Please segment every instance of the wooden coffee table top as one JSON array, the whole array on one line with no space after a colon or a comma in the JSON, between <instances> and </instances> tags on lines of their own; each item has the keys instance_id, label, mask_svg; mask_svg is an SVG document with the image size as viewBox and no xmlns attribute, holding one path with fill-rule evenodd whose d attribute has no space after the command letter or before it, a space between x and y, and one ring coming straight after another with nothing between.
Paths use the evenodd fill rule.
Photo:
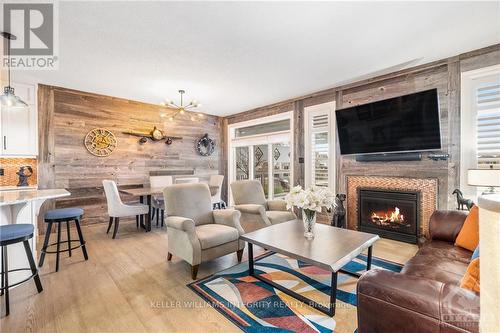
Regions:
<instances>
[{"instance_id":1,"label":"wooden coffee table top","mask_svg":"<svg viewBox=\"0 0 500 333\"><path fill-rule=\"evenodd\" d=\"M289 256L330 271L336 272L379 239L378 235L333 227L321 224L316 224L315 229L315 239L309 240L304 237L304 230L302 220L293 220L264 228L240 236L241 239L248 242L279 253Z\"/></svg>"}]
</instances>

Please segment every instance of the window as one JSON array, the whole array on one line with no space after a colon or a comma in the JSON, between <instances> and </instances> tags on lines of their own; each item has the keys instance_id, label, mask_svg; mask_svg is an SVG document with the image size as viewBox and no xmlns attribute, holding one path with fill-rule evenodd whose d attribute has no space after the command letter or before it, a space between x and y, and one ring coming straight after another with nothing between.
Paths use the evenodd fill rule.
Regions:
<instances>
[{"instance_id":1,"label":"window","mask_svg":"<svg viewBox=\"0 0 500 333\"><path fill-rule=\"evenodd\" d=\"M313 185L317 186L328 187L333 191L335 190L335 128L335 120L334 116L335 104L332 102L305 108L305 130L306 128L305 137L306 144L305 151L306 156L305 177L305 184L306 188Z\"/></svg>"},{"instance_id":2,"label":"window","mask_svg":"<svg viewBox=\"0 0 500 333\"><path fill-rule=\"evenodd\" d=\"M235 129L235 137L238 138L246 137L255 135L259 135L269 133L273 133L285 131L290 131L290 119L285 119L283 120L275 121L262 124L243 127Z\"/></svg>"},{"instance_id":3,"label":"window","mask_svg":"<svg viewBox=\"0 0 500 333\"><path fill-rule=\"evenodd\" d=\"M271 199L283 198L290 190L293 173L292 165L293 153L290 148L293 137L292 125L292 112L286 112L281 114L271 116L234 124L228 126L229 150L228 168L229 172L229 183L236 180L254 179L259 181L262 185L266 198ZM229 201L232 202L231 191Z\"/></svg>"},{"instance_id":4,"label":"window","mask_svg":"<svg viewBox=\"0 0 500 333\"><path fill-rule=\"evenodd\" d=\"M477 151L477 162L479 167L487 167L491 164L500 168L500 81L498 77L490 76L478 85L475 92L476 114Z\"/></svg>"},{"instance_id":5,"label":"window","mask_svg":"<svg viewBox=\"0 0 500 333\"><path fill-rule=\"evenodd\" d=\"M490 67L472 71L466 72L462 74L461 116L462 127L461 134L461 187L468 195L475 195L478 189L467 185L467 170L473 168L500 168L500 65Z\"/></svg>"}]
</instances>

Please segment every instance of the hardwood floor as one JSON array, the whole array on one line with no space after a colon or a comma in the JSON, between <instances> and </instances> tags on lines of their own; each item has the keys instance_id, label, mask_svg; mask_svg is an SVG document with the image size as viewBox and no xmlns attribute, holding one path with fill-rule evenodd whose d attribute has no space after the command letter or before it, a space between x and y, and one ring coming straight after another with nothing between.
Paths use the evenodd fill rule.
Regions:
<instances>
[{"instance_id":1,"label":"hardwood floor","mask_svg":"<svg viewBox=\"0 0 500 333\"><path fill-rule=\"evenodd\" d=\"M154 228L149 234L135 228L135 221L121 223L117 238L113 241L104 224L82 227L87 244L89 261L84 261L81 251L75 250L71 259L64 254L61 258L59 272L55 273L55 255L47 255L41 274L44 291L38 295L34 283L29 282L11 290L10 316L0 319L0 332L166 332L240 332L236 326L204 302L185 286L191 281L190 266L175 256L167 263L167 239L166 228L160 229ZM402 263L414 255L418 247L408 244L382 239L375 244L373 255ZM197 277L203 277L237 264L236 253L201 265ZM256 247L253 254L258 255L264 251ZM76 237L76 230L72 230L72 237ZM243 260L248 257L245 250Z\"/></svg>"}]
</instances>

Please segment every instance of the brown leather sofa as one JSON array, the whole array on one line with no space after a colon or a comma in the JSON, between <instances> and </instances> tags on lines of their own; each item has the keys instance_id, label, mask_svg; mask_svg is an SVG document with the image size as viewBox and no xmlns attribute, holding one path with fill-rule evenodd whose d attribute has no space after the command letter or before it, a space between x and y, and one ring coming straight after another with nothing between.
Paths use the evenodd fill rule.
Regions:
<instances>
[{"instance_id":1,"label":"brown leather sofa","mask_svg":"<svg viewBox=\"0 0 500 333\"><path fill-rule=\"evenodd\" d=\"M479 294L466 289L460 288L460 282L470 261L472 252L453 245L467 214L460 211L435 211L430 219L430 239L422 246L414 257L407 262L400 273L377 269L365 273L358 281L357 292L358 333L381 332L402 332L406 333L415 332L423 333L430 332L450 333L455 332L479 332Z\"/></svg>"}]
</instances>

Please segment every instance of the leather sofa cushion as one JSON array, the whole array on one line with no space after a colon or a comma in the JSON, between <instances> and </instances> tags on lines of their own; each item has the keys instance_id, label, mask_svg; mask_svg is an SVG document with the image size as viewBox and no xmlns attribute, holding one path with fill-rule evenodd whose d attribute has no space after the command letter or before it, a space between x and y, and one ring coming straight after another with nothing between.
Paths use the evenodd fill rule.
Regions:
<instances>
[{"instance_id":1,"label":"leather sofa cushion","mask_svg":"<svg viewBox=\"0 0 500 333\"><path fill-rule=\"evenodd\" d=\"M296 216L292 213L288 211L266 211L266 215L270 221L272 225L296 219Z\"/></svg>"},{"instance_id":2,"label":"leather sofa cushion","mask_svg":"<svg viewBox=\"0 0 500 333\"><path fill-rule=\"evenodd\" d=\"M435 240L424 244L414 257L407 262L401 272L401 273L414 276L426 278L459 286L470 262L471 258L472 252L460 247L455 246L450 242Z\"/></svg>"},{"instance_id":3,"label":"leather sofa cushion","mask_svg":"<svg viewBox=\"0 0 500 333\"><path fill-rule=\"evenodd\" d=\"M195 231L201 245L201 249L206 249L214 247L237 240L239 239L238 229L224 225L216 224L206 224L195 227Z\"/></svg>"},{"instance_id":4,"label":"leather sofa cushion","mask_svg":"<svg viewBox=\"0 0 500 333\"><path fill-rule=\"evenodd\" d=\"M438 258L444 258L451 259L462 262L467 264L471 261L472 252L460 247L455 246L451 243L443 241L432 241L427 243L418 251L417 255L430 255L434 256Z\"/></svg>"}]
</instances>

